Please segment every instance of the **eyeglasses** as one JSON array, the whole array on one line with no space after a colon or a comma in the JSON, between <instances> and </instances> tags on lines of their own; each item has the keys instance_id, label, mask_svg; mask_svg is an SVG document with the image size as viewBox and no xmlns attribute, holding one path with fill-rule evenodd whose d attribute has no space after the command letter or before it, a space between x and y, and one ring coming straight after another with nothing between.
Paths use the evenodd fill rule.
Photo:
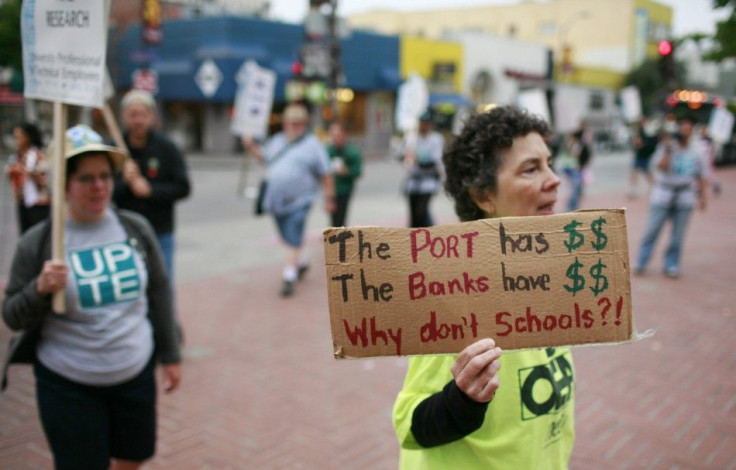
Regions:
<instances>
[{"instance_id":1,"label":"eyeglasses","mask_svg":"<svg viewBox=\"0 0 736 470\"><path fill-rule=\"evenodd\" d=\"M95 183L99 179L103 183L107 183L111 181L113 177L111 173L103 173L99 175L85 174L73 178L73 180L85 185L91 185Z\"/></svg>"}]
</instances>

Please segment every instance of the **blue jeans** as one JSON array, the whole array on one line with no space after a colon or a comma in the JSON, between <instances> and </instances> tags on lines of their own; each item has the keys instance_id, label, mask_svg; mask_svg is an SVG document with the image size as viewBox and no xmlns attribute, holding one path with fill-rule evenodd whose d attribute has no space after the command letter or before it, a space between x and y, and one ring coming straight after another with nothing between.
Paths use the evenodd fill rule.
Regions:
<instances>
[{"instance_id":1,"label":"blue jeans","mask_svg":"<svg viewBox=\"0 0 736 470\"><path fill-rule=\"evenodd\" d=\"M569 169L564 171L569 180L571 185L569 198L567 208L568 211L573 211L578 209L580 204L580 200L582 196L583 188L582 170L576 169Z\"/></svg>"},{"instance_id":2,"label":"blue jeans","mask_svg":"<svg viewBox=\"0 0 736 470\"><path fill-rule=\"evenodd\" d=\"M173 258L174 254L175 244L173 232L158 234L157 237L163 256L166 268L172 287L174 283Z\"/></svg>"},{"instance_id":3,"label":"blue jeans","mask_svg":"<svg viewBox=\"0 0 736 470\"><path fill-rule=\"evenodd\" d=\"M636 266L636 270L643 270L646 266L650 258L657 239L667 219L671 219L672 229L669 244L665 253L665 271L679 270L681 250L682 244L692 209L688 207L684 208L661 206L654 205L650 209L647 223L642 241Z\"/></svg>"}]
</instances>

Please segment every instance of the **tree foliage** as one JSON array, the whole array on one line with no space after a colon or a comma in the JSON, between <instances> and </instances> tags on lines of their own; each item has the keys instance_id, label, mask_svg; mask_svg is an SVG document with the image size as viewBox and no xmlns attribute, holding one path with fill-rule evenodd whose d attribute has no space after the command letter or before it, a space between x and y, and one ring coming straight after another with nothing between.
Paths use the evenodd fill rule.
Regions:
<instances>
[{"instance_id":1,"label":"tree foliage","mask_svg":"<svg viewBox=\"0 0 736 470\"><path fill-rule=\"evenodd\" d=\"M664 80L660 71L659 61L655 58L650 58L641 63L637 68L631 70L624 79L624 86L635 86L639 91L642 103L642 110L645 115L650 115L658 108L666 91L666 85Z\"/></svg>"},{"instance_id":2,"label":"tree foliage","mask_svg":"<svg viewBox=\"0 0 736 470\"><path fill-rule=\"evenodd\" d=\"M17 70L22 70L22 43L20 26L21 0L10 0L4 2L0 1L0 67L10 67Z\"/></svg>"},{"instance_id":3,"label":"tree foliage","mask_svg":"<svg viewBox=\"0 0 736 470\"><path fill-rule=\"evenodd\" d=\"M728 58L736 57L736 0L713 0L713 5L715 9L727 8L731 8L730 15L724 20L717 23L715 35L713 36L714 48L706 57L706 59L716 61L721 61Z\"/></svg>"}]
</instances>

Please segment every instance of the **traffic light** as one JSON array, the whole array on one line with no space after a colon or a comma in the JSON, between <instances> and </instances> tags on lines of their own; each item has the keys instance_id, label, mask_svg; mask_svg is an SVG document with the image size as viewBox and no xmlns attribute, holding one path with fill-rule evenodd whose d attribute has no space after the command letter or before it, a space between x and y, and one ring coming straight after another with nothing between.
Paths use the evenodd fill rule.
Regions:
<instances>
[{"instance_id":1,"label":"traffic light","mask_svg":"<svg viewBox=\"0 0 736 470\"><path fill-rule=\"evenodd\" d=\"M668 40L663 40L658 43L659 63L661 75L666 84L673 84L675 77L674 45L675 44Z\"/></svg>"}]
</instances>

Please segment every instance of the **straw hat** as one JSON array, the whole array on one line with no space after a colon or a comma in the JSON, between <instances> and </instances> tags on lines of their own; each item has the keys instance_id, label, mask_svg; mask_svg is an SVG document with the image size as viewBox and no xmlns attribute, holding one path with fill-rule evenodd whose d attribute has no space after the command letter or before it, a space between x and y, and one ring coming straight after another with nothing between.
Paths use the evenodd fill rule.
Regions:
<instances>
[{"instance_id":1,"label":"straw hat","mask_svg":"<svg viewBox=\"0 0 736 470\"><path fill-rule=\"evenodd\" d=\"M111 158L113 165L115 171L120 171L125 161L128 156L126 152L122 149L104 144L102 137L86 125L78 125L66 130L65 137L64 158L68 160L74 157L85 153L98 152L107 153Z\"/></svg>"}]
</instances>

